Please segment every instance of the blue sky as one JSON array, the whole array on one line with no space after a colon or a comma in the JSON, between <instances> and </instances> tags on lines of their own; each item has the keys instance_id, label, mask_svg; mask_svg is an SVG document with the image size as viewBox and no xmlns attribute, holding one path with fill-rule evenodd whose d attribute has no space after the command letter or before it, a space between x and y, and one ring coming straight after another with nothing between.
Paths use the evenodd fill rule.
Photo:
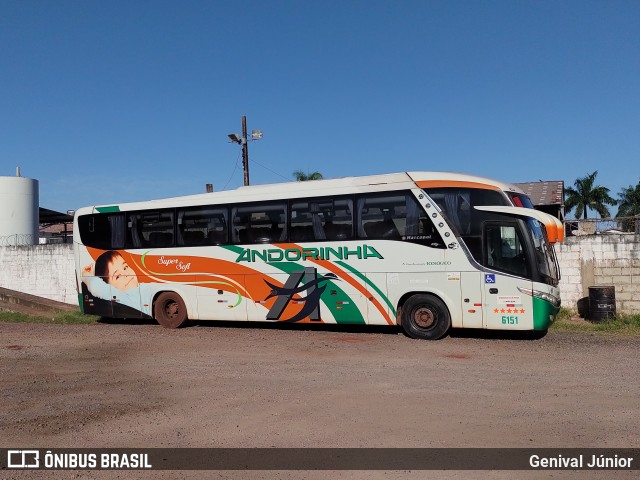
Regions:
<instances>
[{"instance_id":1,"label":"blue sky","mask_svg":"<svg viewBox=\"0 0 640 480\"><path fill-rule=\"evenodd\" d=\"M40 206L63 211L86 205L142 200L203 192L208 182L218 191L242 185L240 146L228 142L227 134L241 131L241 115L247 115L249 129L262 129L265 138L249 144L251 184L289 181L295 169L323 172L325 178L417 170L444 170L478 174L512 182L563 180L569 185L578 177L598 169L598 183L609 188L615 197L622 187L640 182L640 2L633 1L273 1L48 1L0 0L0 175L13 175L18 164L24 176L40 180Z\"/></svg>"}]
</instances>

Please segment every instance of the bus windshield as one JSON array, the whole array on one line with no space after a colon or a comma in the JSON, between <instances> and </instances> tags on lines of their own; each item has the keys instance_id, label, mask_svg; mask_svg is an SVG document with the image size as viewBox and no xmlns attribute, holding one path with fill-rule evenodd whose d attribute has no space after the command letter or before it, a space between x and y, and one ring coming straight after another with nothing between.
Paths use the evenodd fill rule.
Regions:
<instances>
[{"instance_id":1,"label":"bus windshield","mask_svg":"<svg viewBox=\"0 0 640 480\"><path fill-rule=\"evenodd\" d=\"M534 250L535 263L538 270L541 275L550 279L553 284L557 284L559 280L559 271L554 249L550 244L546 236L546 232L544 226L537 220L533 218L527 218L527 224L532 235Z\"/></svg>"}]
</instances>

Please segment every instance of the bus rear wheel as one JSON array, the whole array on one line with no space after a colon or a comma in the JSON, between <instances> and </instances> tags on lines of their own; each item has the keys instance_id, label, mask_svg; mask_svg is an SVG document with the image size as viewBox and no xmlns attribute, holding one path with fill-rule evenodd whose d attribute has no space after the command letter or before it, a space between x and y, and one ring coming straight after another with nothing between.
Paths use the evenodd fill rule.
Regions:
<instances>
[{"instance_id":1,"label":"bus rear wheel","mask_svg":"<svg viewBox=\"0 0 640 480\"><path fill-rule=\"evenodd\" d=\"M187 311L184 302L180 296L173 292L164 292L159 295L154 304L154 317L159 324L165 328L175 329L183 325L187 319Z\"/></svg>"},{"instance_id":2,"label":"bus rear wheel","mask_svg":"<svg viewBox=\"0 0 640 480\"><path fill-rule=\"evenodd\" d=\"M406 334L412 338L421 339L436 340L442 338L447 332L451 325L451 320L449 312L446 306L442 300L434 295L424 294L417 294L409 298L404 305L402 309L402 326Z\"/></svg>"}]
</instances>

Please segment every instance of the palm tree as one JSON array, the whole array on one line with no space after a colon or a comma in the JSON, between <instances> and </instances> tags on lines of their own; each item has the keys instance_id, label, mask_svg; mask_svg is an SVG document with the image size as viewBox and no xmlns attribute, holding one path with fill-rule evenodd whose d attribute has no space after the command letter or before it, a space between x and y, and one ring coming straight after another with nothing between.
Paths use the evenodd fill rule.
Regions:
<instances>
[{"instance_id":1,"label":"palm tree","mask_svg":"<svg viewBox=\"0 0 640 480\"><path fill-rule=\"evenodd\" d=\"M634 188L631 184L628 188L623 188L619 194L619 209L615 218L640 216L640 181ZM636 222L628 220L622 222L622 226L625 231L634 231Z\"/></svg>"},{"instance_id":2,"label":"palm tree","mask_svg":"<svg viewBox=\"0 0 640 480\"><path fill-rule=\"evenodd\" d=\"M618 194L620 199L619 202L620 205L616 217L628 217L640 215L640 181L634 188L631 184L629 187L625 188Z\"/></svg>"},{"instance_id":3,"label":"palm tree","mask_svg":"<svg viewBox=\"0 0 640 480\"><path fill-rule=\"evenodd\" d=\"M611 215L606 205L616 205L617 201L609 195L609 189L601 186L594 186L594 182L598 172L594 172L582 178L578 178L574 183L575 188L571 187L566 187L565 192L566 197L565 204L568 214L575 206L575 218L581 218L588 219L587 209L595 210L602 218L607 218Z\"/></svg>"},{"instance_id":4,"label":"palm tree","mask_svg":"<svg viewBox=\"0 0 640 480\"><path fill-rule=\"evenodd\" d=\"M297 170L293 172L293 175L297 181L319 180L324 178L322 174L321 173L316 171L311 173L305 173L301 170Z\"/></svg>"}]
</instances>

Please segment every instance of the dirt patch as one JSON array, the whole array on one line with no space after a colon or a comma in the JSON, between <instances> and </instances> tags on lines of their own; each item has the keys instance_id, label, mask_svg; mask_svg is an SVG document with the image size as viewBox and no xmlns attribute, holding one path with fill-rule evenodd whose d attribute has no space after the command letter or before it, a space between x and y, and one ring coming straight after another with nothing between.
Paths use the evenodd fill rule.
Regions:
<instances>
[{"instance_id":1,"label":"dirt patch","mask_svg":"<svg viewBox=\"0 0 640 480\"><path fill-rule=\"evenodd\" d=\"M113 324L93 325L56 325L0 324L0 424L3 446L74 447L351 447L635 447L640 439L640 386L638 382L640 338L574 333L551 333L541 340L461 337L449 337L437 342L417 341L398 334L329 329L256 328L202 325L170 332L155 325Z\"/></svg>"},{"instance_id":2,"label":"dirt patch","mask_svg":"<svg viewBox=\"0 0 640 480\"><path fill-rule=\"evenodd\" d=\"M473 358L469 355L467 354L448 354L444 355L445 358L462 359L469 359Z\"/></svg>"}]
</instances>

